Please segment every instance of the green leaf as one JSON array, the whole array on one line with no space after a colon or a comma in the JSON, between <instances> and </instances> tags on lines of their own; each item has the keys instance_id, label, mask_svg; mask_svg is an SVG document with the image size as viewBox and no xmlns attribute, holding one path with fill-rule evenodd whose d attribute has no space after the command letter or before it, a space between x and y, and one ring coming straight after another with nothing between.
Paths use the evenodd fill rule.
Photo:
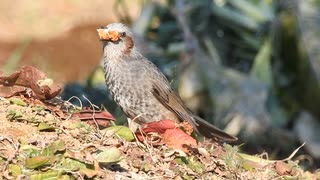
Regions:
<instances>
[{"instance_id":1,"label":"green leaf","mask_svg":"<svg viewBox=\"0 0 320 180\"><path fill-rule=\"evenodd\" d=\"M49 125L49 124L41 122L40 124L39 122L38 129L40 131L54 131L55 129L55 127Z\"/></svg>"},{"instance_id":2,"label":"green leaf","mask_svg":"<svg viewBox=\"0 0 320 180\"><path fill-rule=\"evenodd\" d=\"M7 118L10 120L21 120L23 117L22 113L13 109L9 109L7 112L6 117Z\"/></svg>"},{"instance_id":3,"label":"green leaf","mask_svg":"<svg viewBox=\"0 0 320 180\"><path fill-rule=\"evenodd\" d=\"M31 108L32 110L33 111L40 112L45 110L45 107L41 105L36 105L38 106L35 106Z\"/></svg>"},{"instance_id":4,"label":"green leaf","mask_svg":"<svg viewBox=\"0 0 320 180\"><path fill-rule=\"evenodd\" d=\"M202 173L204 171L204 167L202 163L194 158L192 156L191 158L187 158L188 160L188 162L187 167L188 167L194 171L194 172L198 173Z\"/></svg>"},{"instance_id":5,"label":"green leaf","mask_svg":"<svg viewBox=\"0 0 320 180\"><path fill-rule=\"evenodd\" d=\"M84 126L82 122L80 121L76 121L78 122L73 123L66 127L69 129L75 129L80 128Z\"/></svg>"},{"instance_id":6,"label":"green leaf","mask_svg":"<svg viewBox=\"0 0 320 180\"><path fill-rule=\"evenodd\" d=\"M21 168L20 167L20 166L13 164L9 164L9 166L8 166L10 173L11 171L12 176L16 177L20 175L22 172Z\"/></svg>"},{"instance_id":7,"label":"green leaf","mask_svg":"<svg viewBox=\"0 0 320 180\"><path fill-rule=\"evenodd\" d=\"M174 159L177 164L182 165L187 164L187 162L186 157L178 157Z\"/></svg>"},{"instance_id":8,"label":"green leaf","mask_svg":"<svg viewBox=\"0 0 320 180\"><path fill-rule=\"evenodd\" d=\"M35 157L27 158L25 161L25 167L29 169L33 169L46 165L48 165L52 157L44 157L39 156Z\"/></svg>"},{"instance_id":9,"label":"green leaf","mask_svg":"<svg viewBox=\"0 0 320 180\"><path fill-rule=\"evenodd\" d=\"M44 172L31 175L30 178L32 180L57 180L70 179L70 177L66 175L61 175L65 172L61 171L46 171L48 172Z\"/></svg>"},{"instance_id":10,"label":"green leaf","mask_svg":"<svg viewBox=\"0 0 320 180\"><path fill-rule=\"evenodd\" d=\"M62 169L66 171L76 171L80 169L81 168L86 168L86 164L75 159L65 158L58 167L60 168L58 169Z\"/></svg>"},{"instance_id":11,"label":"green leaf","mask_svg":"<svg viewBox=\"0 0 320 180\"><path fill-rule=\"evenodd\" d=\"M91 127L90 125L86 123L79 120L77 120L77 121L73 123L66 127L69 129L75 129L84 128L86 130L90 131Z\"/></svg>"},{"instance_id":12,"label":"green leaf","mask_svg":"<svg viewBox=\"0 0 320 180\"><path fill-rule=\"evenodd\" d=\"M8 99L11 104L14 104L22 106L27 106L27 102L26 104L22 99L14 97L12 97Z\"/></svg>"},{"instance_id":13,"label":"green leaf","mask_svg":"<svg viewBox=\"0 0 320 180\"><path fill-rule=\"evenodd\" d=\"M95 154L93 156L97 161L101 163L105 163L118 162L123 159L122 154L119 149L118 149L114 147L107 149L101 151L101 150L99 151Z\"/></svg>"},{"instance_id":14,"label":"green leaf","mask_svg":"<svg viewBox=\"0 0 320 180\"><path fill-rule=\"evenodd\" d=\"M57 140L57 141L50 143L47 147L46 146L43 150L41 154L43 156L51 156L60 151L64 151L65 149L65 145L64 141L60 140Z\"/></svg>"},{"instance_id":15,"label":"green leaf","mask_svg":"<svg viewBox=\"0 0 320 180\"><path fill-rule=\"evenodd\" d=\"M40 152L40 149L37 147L32 145L28 145L24 144L25 145L21 145L20 151L24 151L22 152L28 157L30 157L39 156Z\"/></svg>"},{"instance_id":16,"label":"green leaf","mask_svg":"<svg viewBox=\"0 0 320 180\"><path fill-rule=\"evenodd\" d=\"M66 171L71 171L76 172L76 171L83 175L85 175L89 178L91 178L95 176L98 172L99 171L95 170L93 165L86 164L82 162L73 159L67 158L65 158L61 163L59 166L59 169L62 169Z\"/></svg>"},{"instance_id":17,"label":"green leaf","mask_svg":"<svg viewBox=\"0 0 320 180\"><path fill-rule=\"evenodd\" d=\"M114 133L121 137L125 139L125 140L130 142L130 141L134 140L134 137L131 131L128 127L124 126L113 126L109 127L103 130L104 131L114 131Z\"/></svg>"},{"instance_id":18,"label":"green leaf","mask_svg":"<svg viewBox=\"0 0 320 180\"><path fill-rule=\"evenodd\" d=\"M193 171L197 173L202 173L204 170L204 166L201 162L196 160L195 158L191 157L177 157L176 159L175 157L175 162L180 165L185 165Z\"/></svg>"}]
</instances>

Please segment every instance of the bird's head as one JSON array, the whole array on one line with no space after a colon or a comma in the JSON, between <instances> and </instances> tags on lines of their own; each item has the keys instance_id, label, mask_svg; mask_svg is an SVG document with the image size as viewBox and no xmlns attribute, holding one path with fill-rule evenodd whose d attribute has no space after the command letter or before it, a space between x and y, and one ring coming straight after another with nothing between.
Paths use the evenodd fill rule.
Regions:
<instances>
[{"instance_id":1,"label":"bird's head","mask_svg":"<svg viewBox=\"0 0 320 180\"><path fill-rule=\"evenodd\" d=\"M104 55L110 58L116 58L127 55L131 55L130 54L134 46L133 37L133 35L129 28L123 24L119 23L113 23L99 29L97 29L100 39L103 43Z\"/></svg>"}]
</instances>

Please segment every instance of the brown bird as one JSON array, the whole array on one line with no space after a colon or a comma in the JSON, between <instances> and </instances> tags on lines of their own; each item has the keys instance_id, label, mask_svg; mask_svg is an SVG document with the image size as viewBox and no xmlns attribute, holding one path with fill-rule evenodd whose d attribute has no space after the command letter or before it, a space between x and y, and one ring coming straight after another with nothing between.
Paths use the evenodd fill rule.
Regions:
<instances>
[{"instance_id":1,"label":"brown bird","mask_svg":"<svg viewBox=\"0 0 320 180\"><path fill-rule=\"evenodd\" d=\"M188 121L196 132L210 138L214 138L223 141L235 141L237 138L226 133L206 121L195 115L187 108L179 96L171 88L167 79L154 64L138 52L135 47L132 33L127 26L120 23L113 23L97 30L103 45L103 50L104 68L106 83L108 89L115 102L119 105L127 117L139 125L145 124L145 123L167 119L177 122L181 122ZM129 127L132 122L129 121Z\"/></svg>"}]
</instances>

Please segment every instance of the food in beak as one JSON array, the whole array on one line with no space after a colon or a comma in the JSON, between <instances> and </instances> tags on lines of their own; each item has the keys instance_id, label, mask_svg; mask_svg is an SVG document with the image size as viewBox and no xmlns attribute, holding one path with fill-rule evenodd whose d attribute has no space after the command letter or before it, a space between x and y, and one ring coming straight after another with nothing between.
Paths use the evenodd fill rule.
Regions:
<instances>
[{"instance_id":1,"label":"food in beak","mask_svg":"<svg viewBox=\"0 0 320 180\"><path fill-rule=\"evenodd\" d=\"M116 31L110 31L106 29L97 29L99 37L100 37L100 40L112 41L114 42L119 40L119 33Z\"/></svg>"}]
</instances>

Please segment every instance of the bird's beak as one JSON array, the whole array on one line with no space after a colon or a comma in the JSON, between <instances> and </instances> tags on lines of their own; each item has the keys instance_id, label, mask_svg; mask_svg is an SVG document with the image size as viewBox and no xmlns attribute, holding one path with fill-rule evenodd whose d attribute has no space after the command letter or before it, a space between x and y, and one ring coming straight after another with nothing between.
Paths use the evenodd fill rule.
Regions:
<instances>
[{"instance_id":1,"label":"bird's beak","mask_svg":"<svg viewBox=\"0 0 320 180\"><path fill-rule=\"evenodd\" d=\"M100 38L100 40L112 41L114 42L119 40L119 33L116 31L110 31L107 29L97 29L98 34Z\"/></svg>"}]
</instances>

